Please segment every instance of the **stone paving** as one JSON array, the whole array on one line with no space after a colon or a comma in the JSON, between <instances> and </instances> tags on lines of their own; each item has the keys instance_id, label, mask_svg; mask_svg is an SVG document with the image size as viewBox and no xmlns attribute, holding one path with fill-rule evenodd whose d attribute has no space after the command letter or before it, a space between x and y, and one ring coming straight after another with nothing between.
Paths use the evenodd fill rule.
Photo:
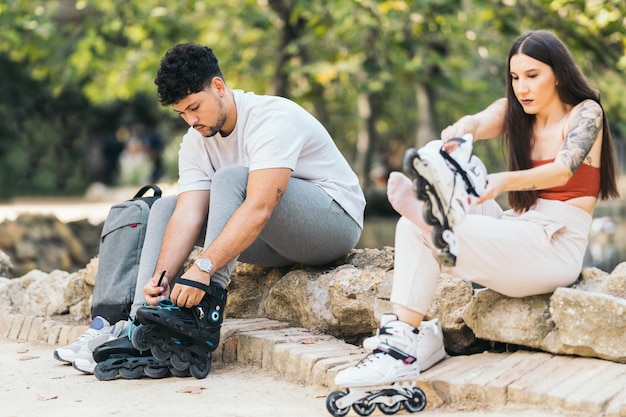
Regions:
<instances>
[{"instance_id":1,"label":"stone paving","mask_svg":"<svg viewBox=\"0 0 626 417\"><path fill-rule=\"evenodd\" d=\"M473 355L449 357L422 374L417 382L427 395L429 407L458 404L482 406L519 406L554 412L569 416L590 416L619 417L626 416L626 365L598 359L554 355L540 352L519 351L512 353L482 353ZM243 363L271 370L290 380L326 388L329 393L337 388L333 381L337 372L361 359L365 353L362 349L327 335L317 334L302 328L294 328L287 323L264 319L226 319L222 328L222 340L218 349L213 354L213 360L228 363ZM62 346L70 343L86 330L87 325L71 325L45 318L12 314L9 308L0 308L0 337L52 345L50 359L52 360L52 346Z\"/></svg>"}]
</instances>

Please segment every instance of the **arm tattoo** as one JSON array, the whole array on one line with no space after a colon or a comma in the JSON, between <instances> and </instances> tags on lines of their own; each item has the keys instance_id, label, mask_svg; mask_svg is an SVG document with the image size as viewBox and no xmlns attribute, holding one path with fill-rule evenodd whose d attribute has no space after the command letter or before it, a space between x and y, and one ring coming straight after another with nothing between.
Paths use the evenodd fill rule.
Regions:
<instances>
[{"instance_id":1,"label":"arm tattoo","mask_svg":"<svg viewBox=\"0 0 626 417\"><path fill-rule=\"evenodd\" d=\"M578 169L585 159L589 162L592 161L587 156L598 134L602 128L602 108L595 102L590 101L584 103L578 111L573 114L571 127L559 152L556 158L569 167L572 173Z\"/></svg>"},{"instance_id":2,"label":"arm tattoo","mask_svg":"<svg viewBox=\"0 0 626 417\"><path fill-rule=\"evenodd\" d=\"M279 188L277 188L276 193L276 200L277 202L280 201L281 198L284 193L284 191Z\"/></svg>"}]
</instances>

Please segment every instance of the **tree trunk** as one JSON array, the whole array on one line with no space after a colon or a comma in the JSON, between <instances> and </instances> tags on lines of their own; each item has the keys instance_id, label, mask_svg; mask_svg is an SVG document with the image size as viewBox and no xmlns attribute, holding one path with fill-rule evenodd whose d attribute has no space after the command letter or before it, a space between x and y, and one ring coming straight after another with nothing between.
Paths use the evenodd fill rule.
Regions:
<instances>
[{"instance_id":1,"label":"tree trunk","mask_svg":"<svg viewBox=\"0 0 626 417\"><path fill-rule=\"evenodd\" d=\"M434 92L426 82L419 82L416 86L417 120L417 128L415 145L418 149L425 145L428 142L434 139L439 139L439 132L436 132L435 126L434 97Z\"/></svg>"}]
</instances>

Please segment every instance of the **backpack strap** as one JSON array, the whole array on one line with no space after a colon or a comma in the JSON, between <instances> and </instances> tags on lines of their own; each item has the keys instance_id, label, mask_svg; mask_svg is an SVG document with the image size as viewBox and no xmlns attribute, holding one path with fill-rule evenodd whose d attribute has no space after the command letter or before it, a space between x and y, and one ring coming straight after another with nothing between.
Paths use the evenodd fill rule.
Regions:
<instances>
[{"instance_id":1,"label":"backpack strap","mask_svg":"<svg viewBox=\"0 0 626 417\"><path fill-rule=\"evenodd\" d=\"M161 197L162 195L162 190L156 185L150 184L152 185L146 185L139 190L132 199L142 198L147 191L152 190L155 197Z\"/></svg>"},{"instance_id":2,"label":"backpack strap","mask_svg":"<svg viewBox=\"0 0 626 417\"><path fill-rule=\"evenodd\" d=\"M139 200L143 200L150 208L154 202L162 196L162 190L156 185L146 185L140 189L130 201ZM152 190L154 195L149 197L144 197L144 194L150 190Z\"/></svg>"}]
</instances>

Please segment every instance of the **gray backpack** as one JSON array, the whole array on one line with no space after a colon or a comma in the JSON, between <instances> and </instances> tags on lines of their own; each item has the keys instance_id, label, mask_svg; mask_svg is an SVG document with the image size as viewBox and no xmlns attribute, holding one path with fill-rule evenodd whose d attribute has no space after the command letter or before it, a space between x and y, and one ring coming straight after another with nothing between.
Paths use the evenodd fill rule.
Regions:
<instances>
[{"instance_id":1,"label":"gray backpack","mask_svg":"<svg viewBox=\"0 0 626 417\"><path fill-rule=\"evenodd\" d=\"M92 320L97 316L101 316L111 323L128 319L129 314L134 298L140 258L145 236L150 209L154 201L161 197L162 191L157 185L146 185L140 189L132 199L112 206L104 223L99 244L99 256L91 309ZM153 196L143 197L148 190L153 190Z\"/></svg>"}]
</instances>

